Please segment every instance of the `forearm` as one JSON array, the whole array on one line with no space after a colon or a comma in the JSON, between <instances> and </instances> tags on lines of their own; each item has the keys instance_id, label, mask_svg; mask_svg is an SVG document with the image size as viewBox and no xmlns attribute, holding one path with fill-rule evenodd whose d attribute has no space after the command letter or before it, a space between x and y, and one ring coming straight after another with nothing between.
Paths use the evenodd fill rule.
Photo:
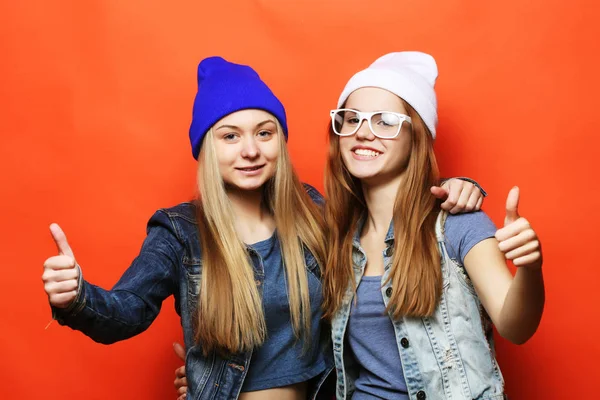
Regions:
<instances>
[{"instance_id":1,"label":"forearm","mask_svg":"<svg viewBox=\"0 0 600 400\"><path fill-rule=\"evenodd\" d=\"M104 344L108 344L127 339L146 330L155 318L160 308L160 302L156 304L148 303L134 293L126 290L115 290L109 291L82 281L79 294L74 304L64 310L53 308L53 316L59 323L80 331L95 341Z\"/></svg>"},{"instance_id":2,"label":"forearm","mask_svg":"<svg viewBox=\"0 0 600 400\"><path fill-rule=\"evenodd\" d=\"M520 344L524 343L533 336L539 325L544 307L545 299L545 294L542 270L541 268L532 268L524 267L518 269L507 292L500 316L500 321L495 325L499 333L505 338L516 344Z\"/></svg>"}]
</instances>

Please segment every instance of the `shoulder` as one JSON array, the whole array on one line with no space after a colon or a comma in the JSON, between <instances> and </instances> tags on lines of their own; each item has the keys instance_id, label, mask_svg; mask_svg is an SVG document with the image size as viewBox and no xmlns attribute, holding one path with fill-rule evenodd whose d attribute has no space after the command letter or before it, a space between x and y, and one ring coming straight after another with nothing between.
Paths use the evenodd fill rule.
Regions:
<instances>
[{"instance_id":1,"label":"shoulder","mask_svg":"<svg viewBox=\"0 0 600 400\"><path fill-rule=\"evenodd\" d=\"M448 229L449 228L466 227L471 228L479 225L492 226L496 227L493 222L485 212L480 210L480 211L456 214L448 214L446 218L445 228Z\"/></svg>"},{"instance_id":2,"label":"shoulder","mask_svg":"<svg viewBox=\"0 0 600 400\"><path fill-rule=\"evenodd\" d=\"M181 220L189 223L195 225L197 224L196 219L196 205L192 202L184 202L179 204L172 207L159 209L156 213L162 213L172 219Z\"/></svg>"},{"instance_id":3,"label":"shoulder","mask_svg":"<svg viewBox=\"0 0 600 400\"><path fill-rule=\"evenodd\" d=\"M323 195L315 188L311 185L307 183L303 183L303 185L307 193L313 201L315 203L320 206L323 206L325 201Z\"/></svg>"},{"instance_id":4,"label":"shoulder","mask_svg":"<svg viewBox=\"0 0 600 400\"><path fill-rule=\"evenodd\" d=\"M452 258L458 258L462 261L464 257L472 247L481 241L495 236L497 229L494 223L484 211L477 211L476 212L457 214L448 214L444 228L444 232L445 242L448 246L448 250Z\"/></svg>"},{"instance_id":5,"label":"shoulder","mask_svg":"<svg viewBox=\"0 0 600 400\"><path fill-rule=\"evenodd\" d=\"M176 236L180 240L184 239L197 232L196 211L196 205L192 202L184 202L172 207L158 209L152 216L148 223L148 230L157 227L163 228L169 231Z\"/></svg>"},{"instance_id":6,"label":"shoulder","mask_svg":"<svg viewBox=\"0 0 600 400\"><path fill-rule=\"evenodd\" d=\"M489 237L494 236L497 229L494 223L484 211L477 211L475 212L456 214L448 214L444 228L446 238L455 241L459 241L466 237L481 237L479 236Z\"/></svg>"}]
</instances>

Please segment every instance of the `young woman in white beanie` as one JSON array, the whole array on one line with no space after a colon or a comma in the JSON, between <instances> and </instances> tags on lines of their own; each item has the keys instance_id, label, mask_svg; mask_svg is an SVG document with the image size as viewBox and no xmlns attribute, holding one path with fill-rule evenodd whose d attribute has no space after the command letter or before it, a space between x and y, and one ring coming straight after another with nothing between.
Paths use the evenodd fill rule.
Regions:
<instances>
[{"instance_id":1,"label":"young woman in white beanie","mask_svg":"<svg viewBox=\"0 0 600 400\"><path fill-rule=\"evenodd\" d=\"M430 194L430 188L438 179L438 169L433 149L437 123L437 104L434 86L437 76L437 66L432 56L419 52L399 52L385 55L350 79L339 98L338 109L331 111L330 146L326 177L326 223L328 227L328 259L324 274L324 317L331 321L338 399L434 399L505 399L503 378L495 358L492 322L501 335L514 343L524 343L535 333L540 321L544 304L541 248L536 234L527 220L518 214L519 189L515 187L508 194L504 227L498 230L484 212L449 215ZM506 260L512 260L517 269L514 277L507 268Z\"/></svg>"}]
</instances>

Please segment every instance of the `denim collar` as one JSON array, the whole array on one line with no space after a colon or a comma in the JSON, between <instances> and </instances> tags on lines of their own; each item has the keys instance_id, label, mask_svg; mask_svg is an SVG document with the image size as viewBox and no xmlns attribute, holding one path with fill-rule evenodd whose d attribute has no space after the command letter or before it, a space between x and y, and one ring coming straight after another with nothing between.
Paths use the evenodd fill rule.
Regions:
<instances>
[{"instance_id":1,"label":"denim collar","mask_svg":"<svg viewBox=\"0 0 600 400\"><path fill-rule=\"evenodd\" d=\"M361 216L358 221L357 228L354 233L353 240L353 247L360 249L360 237L363 229L366 222L367 216L368 215L365 211ZM394 232L394 225L393 220L390 223L385 239L385 243L389 246L393 243L395 239Z\"/></svg>"}]
</instances>

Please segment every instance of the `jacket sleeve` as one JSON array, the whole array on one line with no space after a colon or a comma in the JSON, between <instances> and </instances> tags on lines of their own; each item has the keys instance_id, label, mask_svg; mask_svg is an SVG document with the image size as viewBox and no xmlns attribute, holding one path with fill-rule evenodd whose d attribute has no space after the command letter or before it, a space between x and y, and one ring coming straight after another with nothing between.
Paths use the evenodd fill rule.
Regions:
<instances>
[{"instance_id":1,"label":"jacket sleeve","mask_svg":"<svg viewBox=\"0 0 600 400\"><path fill-rule=\"evenodd\" d=\"M52 308L53 316L59 323L80 331L99 343L109 344L135 336L148 328L159 313L163 300L176 291L178 287L179 264L183 253L183 246L168 215L164 211L158 210L149 221L147 228L147 236L138 255L116 284L110 291L91 284L81 278L77 298L67 309Z\"/></svg>"}]
</instances>

